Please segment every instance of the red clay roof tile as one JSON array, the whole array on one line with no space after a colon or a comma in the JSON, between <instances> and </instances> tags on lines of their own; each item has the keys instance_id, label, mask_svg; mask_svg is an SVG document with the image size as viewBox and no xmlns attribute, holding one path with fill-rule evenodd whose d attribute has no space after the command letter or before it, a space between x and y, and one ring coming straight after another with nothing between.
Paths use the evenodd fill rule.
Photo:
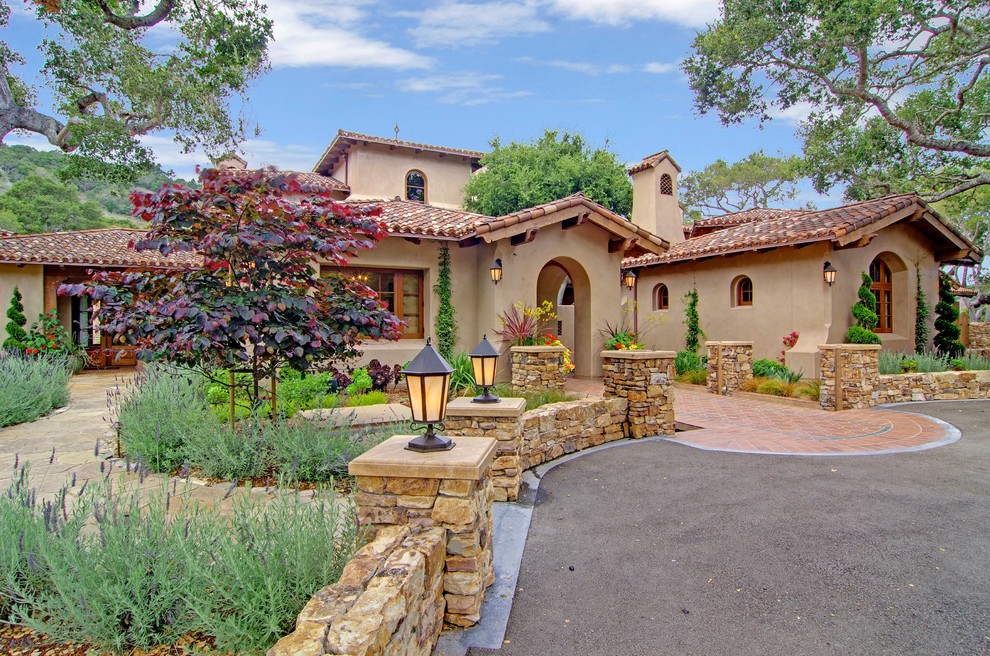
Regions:
<instances>
[{"instance_id":1,"label":"red clay roof tile","mask_svg":"<svg viewBox=\"0 0 990 656\"><path fill-rule=\"evenodd\" d=\"M131 243L147 233L144 229L107 228L69 232L16 235L0 237L0 263L30 263L64 265L78 265L108 267L130 267L137 266L160 267L192 267L201 265L201 257L192 253L177 253L167 257L152 251L139 252L130 247Z\"/></svg>"}]
</instances>

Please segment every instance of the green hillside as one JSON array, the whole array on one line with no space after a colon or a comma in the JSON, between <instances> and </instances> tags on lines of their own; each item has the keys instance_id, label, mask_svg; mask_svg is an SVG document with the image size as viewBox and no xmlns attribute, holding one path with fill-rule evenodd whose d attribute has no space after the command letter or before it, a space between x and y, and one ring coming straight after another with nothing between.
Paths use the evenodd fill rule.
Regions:
<instances>
[{"instance_id":1,"label":"green hillside","mask_svg":"<svg viewBox=\"0 0 990 656\"><path fill-rule=\"evenodd\" d=\"M91 180L61 181L57 174L65 155L59 151L39 151L25 145L0 145L0 228L24 234L68 230L79 230L115 226L134 226L142 223L130 217L131 204L127 195L133 189L152 191L169 182L189 183L184 180L174 178L171 171L165 171L158 167L151 173L141 177L132 188L115 187L103 182Z\"/></svg>"}]
</instances>

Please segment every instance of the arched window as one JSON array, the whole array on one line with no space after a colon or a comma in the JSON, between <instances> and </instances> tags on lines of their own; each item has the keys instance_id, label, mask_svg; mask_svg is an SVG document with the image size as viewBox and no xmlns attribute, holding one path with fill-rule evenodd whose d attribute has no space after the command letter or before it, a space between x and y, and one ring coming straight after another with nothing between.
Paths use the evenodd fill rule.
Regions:
<instances>
[{"instance_id":1,"label":"arched window","mask_svg":"<svg viewBox=\"0 0 990 656\"><path fill-rule=\"evenodd\" d=\"M653 293L653 310L667 310L669 307L669 292L667 286L661 283L655 286Z\"/></svg>"},{"instance_id":2,"label":"arched window","mask_svg":"<svg viewBox=\"0 0 990 656\"><path fill-rule=\"evenodd\" d=\"M426 182L424 174L421 171L413 170L407 173L406 180L406 199L415 202L425 202L426 194Z\"/></svg>"},{"instance_id":3,"label":"arched window","mask_svg":"<svg viewBox=\"0 0 990 656\"><path fill-rule=\"evenodd\" d=\"M671 176L665 173L661 175L660 182L660 193L664 195L673 195L673 182Z\"/></svg>"},{"instance_id":4,"label":"arched window","mask_svg":"<svg viewBox=\"0 0 990 656\"><path fill-rule=\"evenodd\" d=\"M870 264L870 275L873 281L871 290L876 297L876 312L879 318L879 322L875 332L880 333L892 333L892 327L893 306L892 299L892 281L891 270L885 262L878 258Z\"/></svg>"},{"instance_id":5,"label":"arched window","mask_svg":"<svg viewBox=\"0 0 990 656\"><path fill-rule=\"evenodd\" d=\"M733 305L737 307L745 307L752 306L754 293L752 280L745 276L740 276L734 281L733 288Z\"/></svg>"}]
</instances>

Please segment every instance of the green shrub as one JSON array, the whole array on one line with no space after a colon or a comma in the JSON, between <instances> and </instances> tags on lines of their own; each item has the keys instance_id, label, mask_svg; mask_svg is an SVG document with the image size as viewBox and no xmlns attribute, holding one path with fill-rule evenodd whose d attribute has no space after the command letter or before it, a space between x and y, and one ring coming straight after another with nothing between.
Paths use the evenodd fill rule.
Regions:
<instances>
[{"instance_id":1,"label":"green shrub","mask_svg":"<svg viewBox=\"0 0 990 656\"><path fill-rule=\"evenodd\" d=\"M182 451L186 461L203 472L207 477L231 481L252 479L265 473L267 464L270 460L264 425L269 422L257 414L255 417L239 422L233 427L229 425L217 426L212 432L192 431L185 436L185 441Z\"/></svg>"},{"instance_id":2,"label":"green shrub","mask_svg":"<svg viewBox=\"0 0 990 656\"><path fill-rule=\"evenodd\" d=\"M133 458L141 457L153 471L167 473L180 466L185 458L184 445L187 439L208 440L220 431L220 421L206 402L204 379L201 374L191 370L163 364L147 364L124 389L111 393L120 427L121 440L124 450Z\"/></svg>"},{"instance_id":3,"label":"green shrub","mask_svg":"<svg viewBox=\"0 0 990 656\"><path fill-rule=\"evenodd\" d=\"M693 371L702 370L702 360L695 352L688 350L676 352L674 364L676 373L680 375L686 374Z\"/></svg>"},{"instance_id":4,"label":"green shrub","mask_svg":"<svg viewBox=\"0 0 990 656\"><path fill-rule=\"evenodd\" d=\"M141 649L170 644L191 631L213 638L219 650L240 654L260 654L293 628L296 617L313 592L335 581L362 540L350 501L337 499L332 489L319 492L312 501L303 503L296 495L282 495L269 502L246 493L235 500L231 514L222 516L218 507L201 506L174 495L175 488L162 487L148 492L111 495L111 487L104 479L89 483L69 509L59 502L33 503L33 492L15 483L0 499L0 561L6 581L0 582L0 597L14 621L60 642L88 644L96 651Z\"/></svg>"},{"instance_id":5,"label":"green shrub","mask_svg":"<svg viewBox=\"0 0 990 656\"><path fill-rule=\"evenodd\" d=\"M357 407L384 404L388 404L388 396L385 392L377 391L371 391L360 394L349 396L344 404L348 407Z\"/></svg>"},{"instance_id":6,"label":"green shrub","mask_svg":"<svg viewBox=\"0 0 990 656\"><path fill-rule=\"evenodd\" d=\"M900 373L914 373L918 372L919 365L917 360L910 360L906 359L901 361L900 366Z\"/></svg>"},{"instance_id":7,"label":"green shrub","mask_svg":"<svg viewBox=\"0 0 990 656\"><path fill-rule=\"evenodd\" d=\"M799 396L803 398L807 398L813 400L819 400L820 396L821 383L820 379L815 379L803 382L799 387L797 391Z\"/></svg>"},{"instance_id":8,"label":"green shrub","mask_svg":"<svg viewBox=\"0 0 990 656\"><path fill-rule=\"evenodd\" d=\"M370 376L368 375L367 370L363 368L359 368L354 371L352 375L352 382L346 388L347 394L353 396L372 389L373 383Z\"/></svg>"},{"instance_id":9,"label":"green shrub","mask_svg":"<svg viewBox=\"0 0 990 656\"><path fill-rule=\"evenodd\" d=\"M852 344L881 344L880 337L871 330L856 325L849 327L845 337L845 342Z\"/></svg>"},{"instance_id":10,"label":"green shrub","mask_svg":"<svg viewBox=\"0 0 990 656\"><path fill-rule=\"evenodd\" d=\"M551 404L577 400L576 398L559 389L549 390L550 389L537 392L525 392L521 394L526 400L526 410L532 410L542 406Z\"/></svg>"},{"instance_id":11,"label":"green shrub","mask_svg":"<svg viewBox=\"0 0 990 656\"><path fill-rule=\"evenodd\" d=\"M454 356L450 361L450 363L454 370L451 375L450 386L450 393L452 397L471 395L475 394L476 385L473 370L473 366L469 354L462 352Z\"/></svg>"},{"instance_id":12,"label":"green shrub","mask_svg":"<svg viewBox=\"0 0 990 656\"><path fill-rule=\"evenodd\" d=\"M970 353L965 353L958 358L957 360L962 363L962 369L967 370L990 370L990 360Z\"/></svg>"},{"instance_id":13,"label":"green shrub","mask_svg":"<svg viewBox=\"0 0 990 656\"><path fill-rule=\"evenodd\" d=\"M937 352L955 359L965 351L964 345L959 341L960 329L955 323L959 315L959 311L955 306L956 300L951 288L951 280L947 274L940 272L940 281L938 293L939 300L934 309L936 316L934 324L936 331L934 339L934 345Z\"/></svg>"},{"instance_id":14,"label":"green shrub","mask_svg":"<svg viewBox=\"0 0 990 656\"><path fill-rule=\"evenodd\" d=\"M766 394L778 396L788 396L785 387L788 384L778 378L768 378L758 383L755 392L762 394Z\"/></svg>"},{"instance_id":15,"label":"green shrub","mask_svg":"<svg viewBox=\"0 0 990 656\"><path fill-rule=\"evenodd\" d=\"M16 285L13 290L9 307L6 312L6 317L10 320L5 327L8 337L3 343L3 348L13 351L23 351L25 347L25 341L27 337L27 333L24 327L27 322L22 301L22 296Z\"/></svg>"},{"instance_id":16,"label":"green shrub","mask_svg":"<svg viewBox=\"0 0 990 656\"><path fill-rule=\"evenodd\" d=\"M683 383L697 385L706 385L708 382L708 374L706 369L693 369L677 376L676 380Z\"/></svg>"},{"instance_id":17,"label":"green shrub","mask_svg":"<svg viewBox=\"0 0 990 656\"><path fill-rule=\"evenodd\" d=\"M753 362L752 369L754 377L780 377L788 371L786 366L778 362L768 359L758 359Z\"/></svg>"},{"instance_id":18,"label":"green shrub","mask_svg":"<svg viewBox=\"0 0 990 656\"><path fill-rule=\"evenodd\" d=\"M14 351L0 350L0 428L7 426L34 420L49 413L54 409L69 404L68 382L70 377L70 371L66 360L57 356L29 357Z\"/></svg>"}]
</instances>

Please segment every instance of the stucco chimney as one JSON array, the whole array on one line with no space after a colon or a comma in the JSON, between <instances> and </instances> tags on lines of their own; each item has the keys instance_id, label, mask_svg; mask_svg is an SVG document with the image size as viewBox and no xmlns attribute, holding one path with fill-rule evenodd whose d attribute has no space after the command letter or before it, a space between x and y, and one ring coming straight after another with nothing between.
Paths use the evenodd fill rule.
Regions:
<instances>
[{"instance_id":1,"label":"stucco chimney","mask_svg":"<svg viewBox=\"0 0 990 656\"><path fill-rule=\"evenodd\" d=\"M684 241L683 218L677 195L678 177L681 169L665 150L646 158L628 170L634 185L632 216L633 223L667 240L672 244Z\"/></svg>"},{"instance_id":2,"label":"stucco chimney","mask_svg":"<svg viewBox=\"0 0 990 656\"><path fill-rule=\"evenodd\" d=\"M232 152L217 159L215 163L217 169L222 170L245 170L248 162Z\"/></svg>"}]
</instances>

